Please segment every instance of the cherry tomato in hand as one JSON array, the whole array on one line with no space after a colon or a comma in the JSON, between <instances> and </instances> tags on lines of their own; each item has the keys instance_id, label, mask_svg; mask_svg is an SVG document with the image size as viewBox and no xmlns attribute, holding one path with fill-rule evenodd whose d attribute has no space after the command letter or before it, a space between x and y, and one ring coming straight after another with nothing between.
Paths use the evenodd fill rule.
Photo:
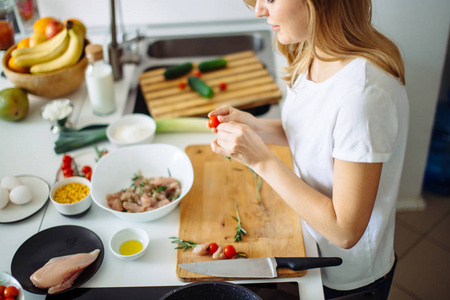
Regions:
<instances>
[{"instance_id":1,"label":"cherry tomato in hand","mask_svg":"<svg viewBox=\"0 0 450 300\"><path fill-rule=\"evenodd\" d=\"M211 243L208 247L208 251L210 254L214 254L218 249L218 244L216 243Z\"/></svg>"},{"instance_id":2,"label":"cherry tomato in hand","mask_svg":"<svg viewBox=\"0 0 450 300\"><path fill-rule=\"evenodd\" d=\"M14 286L8 286L4 291L4 295L6 298L11 297L13 298L17 296L19 293L18 289Z\"/></svg>"},{"instance_id":3,"label":"cherry tomato in hand","mask_svg":"<svg viewBox=\"0 0 450 300\"><path fill-rule=\"evenodd\" d=\"M71 164L73 159L72 158L71 156L66 154L67 155L64 155L62 159L63 163L64 164L69 165Z\"/></svg>"},{"instance_id":4,"label":"cherry tomato in hand","mask_svg":"<svg viewBox=\"0 0 450 300\"><path fill-rule=\"evenodd\" d=\"M232 245L227 245L224 249L224 253L227 258L231 258L236 254L236 250L234 246Z\"/></svg>"},{"instance_id":5,"label":"cherry tomato in hand","mask_svg":"<svg viewBox=\"0 0 450 300\"><path fill-rule=\"evenodd\" d=\"M86 165L82 167L82 173L86 174L88 173L92 173L92 168L90 166Z\"/></svg>"},{"instance_id":6,"label":"cherry tomato in hand","mask_svg":"<svg viewBox=\"0 0 450 300\"><path fill-rule=\"evenodd\" d=\"M209 119L208 122L208 127L211 128L216 128L220 123L220 122L217 117L217 116L212 115Z\"/></svg>"}]
</instances>

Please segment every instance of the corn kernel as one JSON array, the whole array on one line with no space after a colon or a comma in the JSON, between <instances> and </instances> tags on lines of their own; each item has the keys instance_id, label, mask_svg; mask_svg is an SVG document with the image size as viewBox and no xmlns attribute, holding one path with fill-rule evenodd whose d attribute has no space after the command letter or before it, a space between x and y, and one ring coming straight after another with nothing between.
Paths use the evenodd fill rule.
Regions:
<instances>
[{"instance_id":1,"label":"corn kernel","mask_svg":"<svg viewBox=\"0 0 450 300\"><path fill-rule=\"evenodd\" d=\"M53 198L57 203L66 204L70 204L78 202L88 196L90 191L89 187L83 184L76 182L75 182L59 187L55 192Z\"/></svg>"}]
</instances>

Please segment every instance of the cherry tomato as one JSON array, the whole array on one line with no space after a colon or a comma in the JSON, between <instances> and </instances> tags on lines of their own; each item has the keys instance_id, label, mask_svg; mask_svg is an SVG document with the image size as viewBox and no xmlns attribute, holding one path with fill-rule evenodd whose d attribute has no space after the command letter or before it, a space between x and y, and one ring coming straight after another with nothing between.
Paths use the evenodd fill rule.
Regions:
<instances>
[{"instance_id":1,"label":"cherry tomato","mask_svg":"<svg viewBox=\"0 0 450 300\"><path fill-rule=\"evenodd\" d=\"M65 169L67 170L63 170L63 173L64 177L71 177L75 174L74 173L72 169Z\"/></svg>"},{"instance_id":2,"label":"cherry tomato","mask_svg":"<svg viewBox=\"0 0 450 300\"><path fill-rule=\"evenodd\" d=\"M86 165L82 167L82 173L86 174L88 173L92 173L92 168L90 166Z\"/></svg>"},{"instance_id":3,"label":"cherry tomato","mask_svg":"<svg viewBox=\"0 0 450 300\"><path fill-rule=\"evenodd\" d=\"M71 156L66 154L67 155L64 155L62 159L63 163L64 164L69 165L71 164L73 159L72 158Z\"/></svg>"},{"instance_id":4,"label":"cherry tomato","mask_svg":"<svg viewBox=\"0 0 450 300\"><path fill-rule=\"evenodd\" d=\"M85 178L90 181L92 176L92 172L89 172L85 173Z\"/></svg>"},{"instance_id":5,"label":"cherry tomato","mask_svg":"<svg viewBox=\"0 0 450 300\"><path fill-rule=\"evenodd\" d=\"M211 128L216 128L220 123L217 117L217 116L212 115L209 119L208 122L208 127Z\"/></svg>"},{"instance_id":6,"label":"cherry tomato","mask_svg":"<svg viewBox=\"0 0 450 300\"><path fill-rule=\"evenodd\" d=\"M178 85L179 90L180 89L184 89L186 87L186 83L184 82L179 82Z\"/></svg>"},{"instance_id":7,"label":"cherry tomato","mask_svg":"<svg viewBox=\"0 0 450 300\"><path fill-rule=\"evenodd\" d=\"M6 297L8 298L4 298L4 300L17 300L15 298L11 297Z\"/></svg>"},{"instance_id":8,"label":"cherry tomato","mask_svg":"<svg viewBox=\"0 0 450 300\"><path fill-rule=\"evenodd\" d=\"M198 78L201 77L202 73L198 70L197 70L193 72L193 76L198 77Z\"/></svg>"},{"instance_id":9,"label":"cherry tomato","mask_svg":"<svg viewBox=\"0 0 450 300\"><path fill-rule=\"evenodd\" d=\"M4 292L4 291L6 288L6 286L2 285L0 285L0 296L3 296Z\"/></svg>"},{"instance_id":10,"label":"cherry tomato","mask_svg":"<svg viewBox=\"0 0 450 300\"><path fill-rule=\"evenodd\" d=\"M223 82L219 84L220 91L221 90L223 91L227 89L227 83Z\"/></svg>"},{"instance_id":11,"label":"cherry tomato","mask_svg":"<svg viewBox=\"0 0 450 300\"><path fill-rule=\"evenodd\" d=\"M67 165L63 164L61 167L61 169L64 173L65 170L72 170L72 166L71 165Z\"/></svg>"},{"instance_id":12,"label":"cherry tomato","mask_svg":"<svg viewBox=\"0 0 450 300\"><path fill-rule=\"evenodd\" d=\"M218 244L216 243L212 243L208 246L208 250L210 254L214 254L218 249Z\"/></svg>"},{"instance_id":13,"label":"cherry tomato","mask_svg":"<svg viewBox=\"0 0 450 300\"><path fill-rule=\"evenodd\" d=\"M234 246L232 245L226 245L224 249L224 253L227 258L231 258L236 254L236 250Z\"/></svg>"},{"instance_id":14,"label":"cherry tomato","mask_svg":"<svg viewBox=\"0 0 450 300\"><path fill-rule=\"evenodd\" d=\"M3 295L2 293L0 296L0 300L5 300L6 299ZM15 299L13 298L8 298L11 299Z\"/></svg>"},{"instance_id":15,"label":"cherry tomato","mask_svg":"<svg viewBox=\"0 0 450 300\"><path fill-rule=\"evenodd\" d=\"M17 288L14 286L9 286L4 290L4 294L5 298L11 297L13 298L17 296L19 292Z\"/></svg>"}]
</instances>

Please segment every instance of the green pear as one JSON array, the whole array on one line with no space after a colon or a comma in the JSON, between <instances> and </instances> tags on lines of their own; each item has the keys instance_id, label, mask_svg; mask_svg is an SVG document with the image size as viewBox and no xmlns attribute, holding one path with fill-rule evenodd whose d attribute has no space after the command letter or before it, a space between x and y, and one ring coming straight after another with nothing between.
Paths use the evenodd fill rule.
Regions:
<instances>
[{"instance_id":1,"label":"green pear","mask_svg":"<svg viewBox=\"0 0 450 300\"><path fill-rule=\"evenodd\" d=\"M28 95L23 89L17 88L6 88L0 92L0 118L7 121L19 121L25 118L28 112L29 108L29 102Z\"/></svg>"}]
</instances>

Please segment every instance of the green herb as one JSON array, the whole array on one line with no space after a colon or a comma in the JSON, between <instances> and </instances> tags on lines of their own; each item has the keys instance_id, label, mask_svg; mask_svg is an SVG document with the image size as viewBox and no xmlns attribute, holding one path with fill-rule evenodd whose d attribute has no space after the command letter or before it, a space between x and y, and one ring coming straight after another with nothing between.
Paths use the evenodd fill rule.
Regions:
<instances>
[{"instance_id":1,"label":"green herb","mask_svg":"<svg viewBox=\"0 0 450 300\"><path fill-rule=\"evenodd\" d=\"M94 147L96 154L97 158L96 156L96 162L98 162L104 155L108 153L108 150L104 149L100 150L97 146L96 144Z\"/></svg>"},{"instance_id":2,"label":"green herb","mask_svg":"<svg viewBox=\"0 0 450 300\"><path fill-rule=\"evenodd\" d=\"M233 216L233 220L234 218L238 223L237 227L234 229L236 229L236 233L234 239L235 243L236 242L242 241L243 235L246 236L246 230L243 229L241 220L239 214L236 202L234 198L233 197L233 202L236 214L236 217Z\"/></svg>"},{"instance_id":3,"label":"green herb","mask_svg":"<svg viewBox=\"0 0 450 300\"><path fill-rule=\"evenodd\" d=\"M181 245L175 248L176 249L183 249L183 252L187 251L188 249L193 248L199 244L190 240L186 241L173 236L174 237L169 237L169 239L173 239L174 240L170 243Z\"/></svg>"},{"instance_id":4,"label":"green herb","mask_svg":"<svg viewBox=\"0 0 450 300\"><path fill-rule=\"evenodd\" d=\"M153 193L157 193L165 190L169 187L167 186L161 186L156 188L151 192Z\"/></svg>"},{"instance_id":5,"label":"green herb","mask_svg":"<svg viewBox=\"0 0 450 300\"><path fill-rule=\"evenodd\" d=\"M170 170L171 169L167 168L169 178L170 177L172 177L171 174Z\"/></svg>"},{"instance_id":6,"label":"green herb","mask_svg":"<svg viewBox=\"0 0 450 300\"><path fill-rule=\"evenodd\" d=\"M268 214L261 200L261 196L260 192L262 185L262 179L255 171L250 168L249 169L253 175L255 183L255 187L256 197L258 203L266 215L268 215Z\"/></svg>"}]
</instances>

